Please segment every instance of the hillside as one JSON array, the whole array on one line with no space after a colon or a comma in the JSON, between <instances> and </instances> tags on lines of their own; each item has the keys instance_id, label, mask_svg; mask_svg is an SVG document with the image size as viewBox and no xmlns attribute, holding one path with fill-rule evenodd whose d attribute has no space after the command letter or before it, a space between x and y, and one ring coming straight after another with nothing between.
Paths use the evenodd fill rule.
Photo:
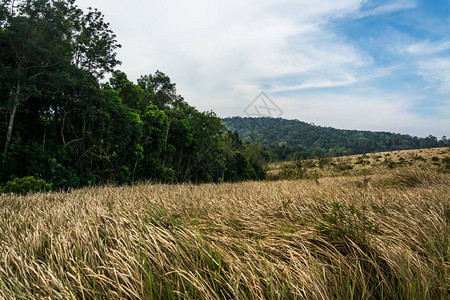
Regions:
<instances>
[{"instance_id":1,"label":"hillside","mask_svg":"<svg viewBox=\"0 0 450 300\"><path fill-rule=\"evenodd\" d=\"M332 177L354 175L388 174L405 167L429 170L446 173L450 173L450 147L395 151L337 157L326 157L306 159L296 159L295 161L271 163L267 167L267 179L271 180L288 179L313 179L317 180L324 177Z\"/></svg>"},{"instance_id":2,"label":"hillside","mask_svg":"<svg viewBox=\"0 0 450 300\"><path fill-rule=\"evenodd\" d=\"M444 137L440 140L431 135L425 138L419 138L404 134L400 134L385 132L378 132L351 130L344 130L314 125L297 120L288 120L280 118L253 118L232 117L228 118L223 118L222 121L232 132L236 130L244 141L248 141L259 144L260 148L275 153L279 159L284 160L291 157L294 153L298 157L310 157L330 155L335 156L388 151L440 147L445 146L448 140Z\"/></svg>"}]
</instances>

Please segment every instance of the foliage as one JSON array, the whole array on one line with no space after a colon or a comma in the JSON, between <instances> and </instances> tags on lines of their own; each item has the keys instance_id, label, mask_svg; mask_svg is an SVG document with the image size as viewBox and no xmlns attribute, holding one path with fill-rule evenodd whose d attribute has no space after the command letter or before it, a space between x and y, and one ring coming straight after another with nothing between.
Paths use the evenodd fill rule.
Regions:
<instances>
[{"instance_id":1,"label":"foliage","mask_svg":"<svg viewBox=\"0 0 450 300\"><path fill-rule=\"evenodd\" d=\"M44 180L31 176L20 178L15 178L12 180L7 182L3 188L0 188L0 193L12 193L25 195L29 193L33 193L45 191L50 191L52 188L52 184L47 184Z\"/></svg>"},{"instance_id":2,"label":"foliage","mask_svg":"<svg viewBox=\"0 0 450 300\"><path fill-rule=\"evenodd\" d=\"M296 159L293 163L286 163L282 165L282 169L280 175L280 179L301 179L305 177L306 175L306 166L304 166L304 162L300 159Z\"/></svg>"},{"instance_id":3,"label":"foliage","mask_svg":"<svg viewBox=\"0 0 450 300\"><path fill-rule=\"evenodd\" d=\"M328 211L323 217L323 222L316 228L321 232L333 239L337 240L342 239L350 239L361 247L367 246L367 239L369 234L378 234L378 226L371 221L367 220L366 215L366 207L358 208L353 204L342 203L338 201L330 202L331 206L331 211Z\"/></svg>"}]
</instances>

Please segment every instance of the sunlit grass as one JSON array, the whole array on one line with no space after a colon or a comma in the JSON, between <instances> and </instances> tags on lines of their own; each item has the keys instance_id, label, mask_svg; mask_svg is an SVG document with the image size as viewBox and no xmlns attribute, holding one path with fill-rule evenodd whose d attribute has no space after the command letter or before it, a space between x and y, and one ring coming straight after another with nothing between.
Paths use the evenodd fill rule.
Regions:
<instances>
[{"instance_id":1,"label":"sunlit grass","mask_svg":"<svg viewBox=\"0 0 450 300\"><path fill-rule=\"evenodd\" d=\"M191 298L212 299L275 299L288 298L321 299L448 299L450 286L450 175L418 168L400 167L389 173L364 176L351 176L320 179L318 184L312 180L194 185L160 185L142 184L131 187L110 187L88 188L67 193L52 193L27 196L0 195L0 298L15 299L55 298L60 299L124 298L129 299Z\"/></svg>"}]
</instances>

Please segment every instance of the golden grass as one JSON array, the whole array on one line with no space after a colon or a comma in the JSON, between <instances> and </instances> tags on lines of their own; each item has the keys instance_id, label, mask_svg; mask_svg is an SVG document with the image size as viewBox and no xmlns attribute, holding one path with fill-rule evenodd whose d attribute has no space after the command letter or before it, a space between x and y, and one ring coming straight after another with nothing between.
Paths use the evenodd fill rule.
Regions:
<instances>
[{"instance_id":1,"label":"golden grass","mask_svg":"<svg viewBox=\"0 0 450 300\"><path fill-rule=\"evenodd\" d=\"M160 185L142 184L131 187L108 187L88 188L67 193L51 193L28 196L0 195L0 298L11 299L161 299L219 299L334 299L448 299L450 286L450 175L416 168L401 167L390 173L365 176L351 176L319 179L319 184L312 181L249 182L232 184L180 185Z\"/></svg>"},{"instance_id":2,"label":"golden grass","mask_svg":"<svg viewBox=\"0 0 450 300\"><path fill-rule=\"evenodd\" d=\"M319 167L319 159L309 159L301 161L303 165L307 170L307 175L311 175L322 177L349 175L359 175L391 172L392 169L401 166L407 166L435 170L439 170L443 168L443 159L450 156L450 147L440 147L438 148L420 149L383 152L337 157L330 158L326 165ZM277 179L282 171L284 165L290 165L290 162L278 162L269 164L267 168L267 174L270 179ZM352 167L347 169L345 166Z\"/></svg>"}]
</instances>

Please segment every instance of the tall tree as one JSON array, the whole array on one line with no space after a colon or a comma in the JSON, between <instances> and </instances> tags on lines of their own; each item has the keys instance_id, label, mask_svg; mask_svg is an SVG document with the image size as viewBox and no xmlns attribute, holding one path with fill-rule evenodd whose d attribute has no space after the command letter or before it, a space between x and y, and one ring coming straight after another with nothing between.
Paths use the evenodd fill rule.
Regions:
<instances>
[{"instance_id":1,"label":"tall tree","mask_svg":"<svg viewBox=\"0 0 450 300\"><path fill-rule=\"evenodd\" d=\"M0 16L4 16L1 23L0 44L6 57L2 57L1 75L4 82L2 88L10 96L1 103L2 108L7 110L9 117L3 153L7 153L15 123L16 114L19 108L23 107L31 96L35 97L40 94L52 95L47 99L53 99L61 90L50 82L49 78L58 78L62 80L74 80L69 76L74 73L67 69L73 67L84 72L84 76L90 76L94 78L101 78L106 72L110 72L119 62L116 58L115 50L120 46L115 39L115 36L99 11L91 10L85 14L74 4L75 0L21 0L8 3L12 7L9 12L5 5L0 6Z\"/></svg>"},{"instance_id":2,"label":"tall tree","mask_svg":"<svg viewBox=\"0 0 450 300\"><path fill-rule=\"evenodd\" d=\"M142 76L138 79L138 84L143 90L147 91L150 98L153 104L157 106L159 109L163 109L172 107L176 101L180 101L183 99L176 92L176 87L175 83L172 83L169 77L162 72L158 70L153 74Z\"/></svg>"}]
</instances>

